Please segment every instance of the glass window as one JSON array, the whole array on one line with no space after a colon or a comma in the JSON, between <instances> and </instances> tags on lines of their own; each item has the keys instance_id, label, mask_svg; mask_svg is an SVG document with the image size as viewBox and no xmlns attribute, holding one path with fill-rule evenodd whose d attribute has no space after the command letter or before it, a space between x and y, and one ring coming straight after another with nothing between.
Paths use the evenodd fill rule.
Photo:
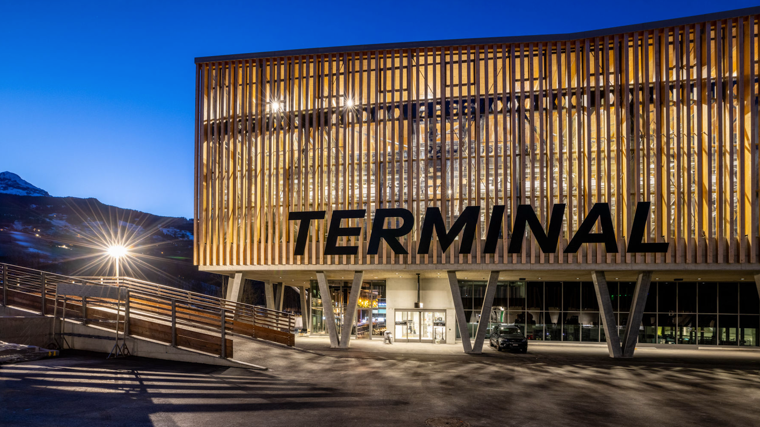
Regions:
<instances>
[{"instance_id":1,"label":"glass window","mask_svg":"<svg viewBox=\"0 0 760 427\"><path fill-rule=\"evenodd\" d=\"M620 313L617 315L617 319L618 323L617 322L618 335L621 340L624 339L625 334L627 329L628 315L628 313Z\"/></svg>"},{"instance_id":2,"label":"glass window","mask_svg":"<svg viewBox=\"0 0 760 427\"><path fill-rule=\"evenodd\" d=\"M740 283L740 314L759 314L758 311L760 300L758 293L757 287L755 283Z\"/></svg>"},{"instance_id":3,"label":"glass window","mask_svg":"<svg viewBox=\"0 0 760 427\"><path fill-rule=\"evenodd\" d=\"M635 288L635 282L620 282L618 291L619 305L618 310L621 312L627 312L631 310L631 306L634 292Z\"/></svg>"},{"instance_id":4,"label":"glass window","mask_svg":"<svg viewBox=\"0 0 760 427\"><path fill-rule=\"evenodd\" d=\"M544 326L543 323L543 312L535 310L537 311L526 311L525 330L526 338L531 340L542 339Z\"/></svg>"},{"instance_id":5,"label":"glass window","mask_svg":"<svg viewBox=\"0 0 760 427\"><path fill-rule=\"evenodd\" d=\"M460 286L460 291L462 299L463 306L465 310L469 310L473 309L473 292L471 284L464 284Z\"/></svg>"},{"instance_id":6,"label":"glass window","mask_svg":"<svg viewBox=\"0 0 760 427\"><path fill-rule=\"evenodd\" d=\"M477 284L473 284L473 309L480 312L482 311L485 296L486 284Z\"/></svg>"},{"instance_id":7,"label":"glass window","mask_svg":"<svg viewBox=\"0 0 760 427\"><path fill-rule=\"evenodd\" d=\"M678 336L677 340L678 344L696 344L697 338L696 320L696 315L692 314L679 314L677 320L678 326L677 330L678 332Z\"/></svg>"},{"instance_id":8,"label":"glass window","mask_svg":"<svg viewBox=\"0 0 760 427\"><path fill-rule=\"evenodd\" d=\"M523 310L513 310L509 309L508 319L509 319L508 323L512 324L516 324L522 330L526 330L526 312Z\"/></svg>"},{"instance_id":9,"label":"glass window","mask_svg":"<svg viewBox=\"0 0 760 427\"><path fill-rule=\"evenodd\" d=\"M734 282L730 283L719 283L718 286L719 296L718 294L719 313L738 313L738 284Z\"/></svg>"},{"instance_id":10,"label":"glass window","mask_svg":"<svg viewBox=\"0 0 760 427\"><path fill-rule=\"evenodd\" d=\"M493 307L498 308L500 307L506 309L508 306L508 283L498 283L494 298Z\"/></svg>"},{"instance_id":11,"label":"glass window","mask_svg":"<svg viewBox=\"0 0 760 427\"><path fill-rule=\"evenodd\" d=\"M323 309L314 307L311 311L311 334L326 334L326 329L325 320L323 314Z\"/></svg>"},{"instance_id":12,"label":"glass window","mask_svg":"<svg viewBox=\"0 0 760 427\"><path fill-rule=\"evenodd\" d=\"M543 282L529 282L527 290L528 294L527 305L528 310L543 310L543 298L544 286Z\"/></svg>"},{"instance_id":13,"label":"glass window","mask_svg":"<svg viewBox=\"0 0 760 427\"><path fill-rule=\"evenodd\" d=\"M719 314L718 319L718 345L737 345L738 335L738 315L729 315Z\"/></svg>"},{"instance_id":14,"label":"glass window","mask_svg":"<svg viewBox=\"0 0 760 427\"><path fill-rule=\"evenodd\" d=\"M697 303L697 293L696 284L693 282L681 282L677 283L678 291L678 313L696 313Z\"/></svg>"},{"instance_id":15,"label":"glass window","mask_svg":"<svg viewBox=\"0 0 760 427\"><path fill-rule=\"evenodd\" d=\"M617 312L619 304L619 298L618 294L619 284L618 282L608 282L608 290L612 303L613 311Z\"/></svg>"},{"instance_id":16,"label":"glass window","mask_svg":"<svg viewBox=\"0 0 760 427\"><path fill-rule=\"evenodd\" d=\"M587 311L599 311L597 298L594 286L592 282L582 282L581 285L582 306L582 310Z\"/></svg>"},{"instance_id":17,"label":"glass window","mask_svg":"<svg viewBox=\"0 0 760 427\"><path fill-rule=\"evenodd\" d=\"M661 313L665 313L676 312L677 308L677 287L675 283L671 282L658 282L658 294L659 298L658 305L658 311Z\"/></svg>"},{"instance_id":18,"label":"glass window","mask_svg":"<svg viewBox=\"0 0 760 427\"><path fill-rule=\"evenodd\" d=\"M512 282L509 286L509 306L510 310L524 310L526 301L526 282Z\"/></svg>"},{"instance_id":19,"label":"glass window","mask_svg":"<svg viewBox=\"0 0 760 427\"><path fill-rule=\"evenodd\" d=\"M698 285L698 307L699 313L717 313L717 285L713 282L700 282Z\"/></svg>"},{"instance_id":20,"label":"glass window","mask_svg":"<svg viewBox=\"0 0 760 427\"><path fill-rule=\"evenodd\" d=\"M563 309L566 311L580 311L580 282L563 282Z\"/></svg>"},{"instance_id":21,"label":"glass window","mask_svg":"<svg viewBox=\"0 0 760 427\"><path fill-rule=\"evenodd\" d=\"M545 320L546 324L545 331L545 340L552 341L561 341L562 337L562 324L561 313L562 312L558 311L545 312Z\"/></svg>"},{"instance_id":22,"label":"glass window","mask_svg":"<svg viewBox=\"0 0 760 427\"><path fill-rule=\"evenodd\" d=\"M568 312L564 313L563 332L563 341L580 341L581 337L580 336L581 331L579 319L580 313L578 312Z\"/></svg>"},{"instance_id":23,"label":"glass window","mask_svg":"<svg viewBox=\"0 0 760 427\"><path fill-rule=\"evenodd\" d=\"M580 314L579 319L581 327L581 340L587 342L599 342L599 313L587 313L585 312Z\"/></svg>"},{"instance_id":24,"label":"glass window","mask_svg":"<svg viewBox=\"0 0 760 427\"><path fill-rule=\"evenodd\" d=\"M760 316L754 315L740 315L739 345L744 346L756 346L760 345L758 342L758 324Z\"/></svg>"},{"instance_id":25,"label":"glass window","mask_svg":"<svg viewBox=\"0 0 760 427\"><path fill-rule=\"evenodd\" d=\"M657 312L657 283L653 281L650 285L648 293L644 311L647 312Z\"/></svg>"},{"instance_id":26,"label":"glass window","mask_svg":"<svg viewBox=\"0 0 760 427\"><path fill-rule=\"evenodd\" d=\"M675 315L667 314L658 314L658 331L657 344L676 344L676 324L677 320Z\"/></svg>"},{"instance_id":27,"label":"glass window","mask_svg":"<svg viewBox=\"0 0 760 427\"><path fill-rule=\"evenodd\" d=\"M698 315L697 343L701 345L717 345L717 315L713 314L703 315Z\"/></svg>"},{"instance_id":28,"label":"glass window","mask_svg":"<svg viewBox=\"0 0 760 427\"><path fill-rule=\"evenodd\" d=\"M656 324L657 318L656 314L645 313L642 318L642 326L639 332L639 336L638 340L642 343L656 343Z\"/></svg>"},{"instance_id":29,"label":"glass window","mask_svg":"<svg viewBox=\"0 0 760 427\"><path fill-rule=\"evenodd\" d=\"M560 311L562 306L562 284L559 282L545 282L545 306L547 311Z\"/></svg>"}]
</instances>

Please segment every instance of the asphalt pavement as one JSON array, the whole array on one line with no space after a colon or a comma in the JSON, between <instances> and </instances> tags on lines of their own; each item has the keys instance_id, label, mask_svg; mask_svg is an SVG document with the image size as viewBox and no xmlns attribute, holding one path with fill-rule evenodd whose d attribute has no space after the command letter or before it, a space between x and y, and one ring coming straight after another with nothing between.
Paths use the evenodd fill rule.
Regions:
<instances>
[{"instance_id":1,"label":"asphalt pavement","mask_svg":"<svg viewBox=\"0 0 760 427\"><path fill-rule=\"evenodd\" d=\"M270 367L266 372L135 358L106 360L103 354L64 351L58 358L0 366L0 425L109 426L402 426L449 425L469 426L683 425L760 426L760 351L640 349L633 360L610 360L604 347L531 345L527 354L500 353L487 348L483 355L463 355L458 345L355 343L349 350L329 349L325 339L300 339L298 350L236 339L235 354L241 360Z\"/></svg>"}]
</instances>

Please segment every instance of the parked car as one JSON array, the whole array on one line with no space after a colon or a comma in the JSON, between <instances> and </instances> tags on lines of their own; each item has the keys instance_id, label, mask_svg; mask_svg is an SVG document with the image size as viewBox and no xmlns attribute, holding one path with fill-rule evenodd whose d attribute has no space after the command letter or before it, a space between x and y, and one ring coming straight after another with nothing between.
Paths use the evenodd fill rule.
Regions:
<instances>
[{"instance_id":1,"label":"parked car","mask_svg":"<svg viewBox=\"0 0 760 427\"><path fill-rule=\"evenodd\" d=\"M493 327L490 337L490 343L491 347L495 348L499 351L504 350L516 350L523 353L527 352L528 341L518 326L507 324L501 324Z\"/></svg>"}]
</instances>

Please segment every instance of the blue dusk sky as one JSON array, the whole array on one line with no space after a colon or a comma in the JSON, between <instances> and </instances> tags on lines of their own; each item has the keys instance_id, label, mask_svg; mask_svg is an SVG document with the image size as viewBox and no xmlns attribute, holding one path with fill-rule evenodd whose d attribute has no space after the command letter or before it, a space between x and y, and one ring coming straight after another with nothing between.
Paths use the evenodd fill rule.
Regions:
<instances>
[{"instance_id":1,"label":"blue dusk sky","mask_svg":"<svg viewBox=\"0 0 760 427\"><path fill-rule=\"evenodd\" d=\"M194 57L278 50L392 42L563 33L598 29L756 6L751 1L655 1L637 2L548 0L511 2L455 1L353 1L349 2L243 1L166 2L160 1L0 1L0 171L11 171L55 196L94 197L107 204L168 216L192 217L193 184Z\"/></svg>"}]
</instances>

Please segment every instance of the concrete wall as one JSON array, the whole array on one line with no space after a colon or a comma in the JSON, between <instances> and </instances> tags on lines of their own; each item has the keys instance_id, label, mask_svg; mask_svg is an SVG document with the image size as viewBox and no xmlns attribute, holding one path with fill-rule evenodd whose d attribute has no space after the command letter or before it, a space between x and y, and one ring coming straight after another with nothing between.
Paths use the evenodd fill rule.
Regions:
<instances>
[{"instance_id":1,"label":"concrete wall","mask_svg":"<svg viewBox=\"0 0 760 427\"><path fill-rule=\"evenodd\" d=\"M421 279L420 285L420 301L425 309L440 309L446 311L446 344L454 344L456 335L456 321L454 308L449 286L447 279ZM415 277L410 279L386 279L387 325L393 332L395 323L395 310L400 309L413 309L417 300L417 282Z\"/></svg>"},{"instance_id":2,"label":"concrete wall","mask_svg":"<svg viewBox=\"0 0 760 427\"><path fill-rule=\"evenodd\" d=\"M174 361L207 364L211 365L260 369L266 369L259 366L206 354L175 347L143 338L135 337L126 337L126 343L130 354L135 356ZM71 348L109 354L115 345L114 331L80 324L76 322L66 321L64 332L71 333L105 337L109 339L102 339L67 336L66 339Z\"/></svg>"},{"instance_id":3,"label":"concrete wall","mask_svg":"<svg viewBox=\"0 0 760 427\"><path fill-rule=\"evenodd\" d=\"M45 317L39 314L26 310L0 306L0 341L19 344L31 345L46 348L52 341L51 337L52 325L52 317Z\"/></svg>"}]
</instances>

